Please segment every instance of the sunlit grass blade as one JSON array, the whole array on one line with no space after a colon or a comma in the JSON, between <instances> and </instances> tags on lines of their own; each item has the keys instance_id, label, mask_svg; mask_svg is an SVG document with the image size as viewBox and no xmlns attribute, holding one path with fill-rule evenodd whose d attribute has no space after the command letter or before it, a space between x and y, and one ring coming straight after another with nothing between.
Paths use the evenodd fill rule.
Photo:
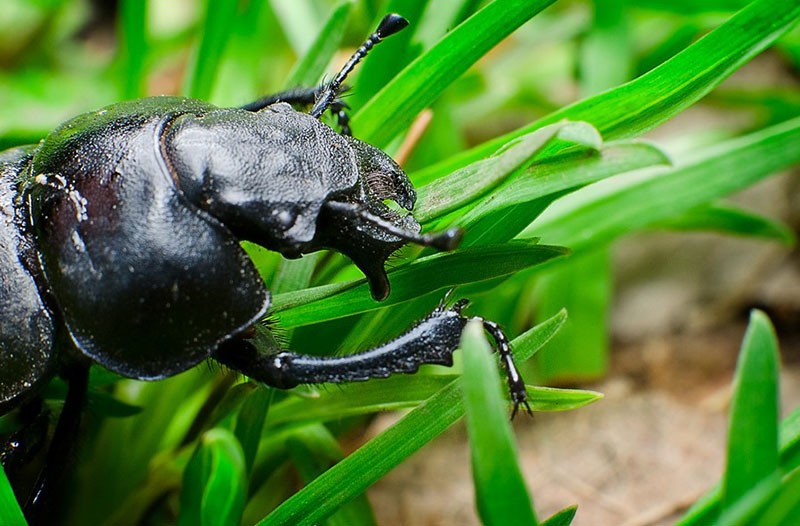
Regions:
<instances>
[{"instance_id":1,"label":"sunlit grass blade","mask_svg":"<svg viewBox=\"0 0 800 526\"><path fill-rule=\"evenodd\" d=\"M306 525L315 524L360 493L385 474L446 429L463 415L463 408L459 382L453 381L422 404L410 412L398 422L323 474L285 502L257 526L292 525ZM518 361L523 362L541 348L557 332L567 315L563 312L519 336L512 343Z\"/></svg>"},{"instance_id":2,"label":"sunlit grass blade","mask_svg":"<svg viewBox=\"0 0 800 526\"><path fill-rule=\"evenodd\" d=\"M795 119L706 149L691 162L668 170L652 170L625 175L584 189L565 197L545 211L521 236L540 236L546 240L556 240L569 246L576 254L608 242L622 235L648 226L746 187L784 168L800 162L800 149L795 147L800 139L800 119Z\"/></svg>"},{"instance_id":3,"label":"sunlit grass blade","mask_svg":"<svg viewBox=\"0 0 800 526\"><path fill-rule=\"evenodd\" d=\"M800 4L792 0L755 0L713 31L663 64L627 84L568 106L528 125L450 158L422 171L422 175L427 177L431 174L445 174L489 155L503 144L514 138L562 119L591 122L607 140L636 136L665 122L704 96L735 70L772 44L794 24L800 15Z\"/></svg>"},{"instance_id":4,"label":"sunlit grass blade","mask_svg":"<svg viewBox=\"0 0 800 526\"><path fill-rule=\"evenodd\" d=\"M457 376L450 374L396 376L376 381L343 385L321 391L318 397L310 400L297 397L290 397L274 405L269 414L269 425L274 427L286 424L294 424L336 420L344 417L415 407L451 383ZM554 388L535 386L526 386L530 405L534 411L547 412L572 410L590 404L603 396L599 393L587 390Z\"/></svg>"},{"instance_id":5,"label":"sunlit grass blade","mask_svg":"<svg viewBox=\"0 0 800 526\"><path fill-rule=\"evenodd\" d=\"M353 128L359 130L359 138L382 148L401 131L408 126L417 114L436 99L444 89L494 46L526 21L551 4L555 0L494 0L450 32L433 47L410 64L353 116ZM493 150L499 147L499 142Z\"/></svg>"},{"instance_id":6,"label":"sunlit grass blade","mask_svg":"<svg viewBox=\"0 0 800 526\"><path fill-rule=\"evenodd\" d=\"M139 0L124 0L121 4L120 14L122 30L120 46L121 63L123 74L122 97L126 99L133 99L145 95L145 66L147 49L146 45L146 20L147 2Z\"/></svg>"},{"instance_id":7,"label":"sunlit grass blade","mask_svg":"<svg viewBox=\"0 0 800 526\"><path fill-rule=\"evenodd\" d=\"M536 154L559 138L566 146L579 145L591 148L593 152L599 150L602 144L602 139L595 129L586 123L566 121L543 128L509 143L490 157L467 166L420 188L418 192L417 210L415 217L421 222L425 222L448 213L477 200L503 181L528 167L535 160Z\"/></svg>"},{"instance_id":8,"label":"sunlit grass blade","mask_svg":"<svg viewBox=\"0 0 800 526\"><path fill-rule=\"evenodd\" d=\"M318 424L306 426L295 431L286 442L287 449L304 482L309 483L345 456L336 439L327 428ZM325 524L329 526L372 526L376 525L374 513L366 497L363 493L344 505L332 515L326 519Z\"/></svg>"},{"instance_id":9,"label":"sunlit grass blade","mask_svg":"<svg viewBox=\"0 0 800 526\"><path fill-rule=\"evenodd\" d=\"M776 338L770 321L761 311L753 311L742 346L735 379L728 440L727 466L723 484L723 513L760 481L778 472L778 420L779 416L778 373L778 354Z\"/></svg>"},{"instance_id":10,"label":"sunlit grass blade","mask_svg":"<svg viewBox=\"0 0 800 526\"><path fill-rule=\"evenodd\" d=\"M542 522L542 526L569 526L572 522L577 511L577 506L572 506L558 512Z\"/></svg>"},{"instance_id":11,"label":"sunlit grass blade","mask_svg":"<svg viewBox=\"0 0 800 526\"><path fill-rule=\"evenodd\" d=\"M318 84L323 73L338 49L345 31L347 21L353 6L353 0L344 0L333 8L327 20L306 53L293 67L285 83L285 88L304 87L314 86Z\"/></svg>"},{"instance_id":12,"label":"sunlit grass blade","mask_svg":"<svg viewBox=\"0 0 800 526\"><path fill-rule=\"evenodd\" d=\"M269 3L274 11L292 48L298 56L304 56L311 48L314 36L322 25L323 16L320 11L321 3L313 0L296 0L289 2L281 0L269 0Z\"/></svg>"},{"instance_id":13,"label":"sunlit grass blade","mask_svg":"<svg viewBox=\"0 0 800 526\"><path fill-rule=\"evenodd\" d=\"M0 524L11 526L27 526L27 523L3 468L4 467L0 466Z\"/></svg>"},{"instance_id":14,"label":"sunlit grass blade","mask_svg":"<svg viewBox=\"0 0 800 526\"><path fill-rule=\"evenodd\" d=\"M795 243L795 236L791 228L783 223L740 208L734 205L723 203L716 203L702 206L672 218L657 223L654 227L675 230L697 231L701 230L718 232L730 235L760 238L777 241L785 245L791 245Z\"/></svg>"},{"instance_id":15,"label":"sunlit grass blade","mask_svg":"<svg viewBox=\"0 0 800 526\"><path fill-rule=\"evenodd\" d=\"M466 230L463 247L505 242L519 234L526 227L553 201L569 191L618 174L652 166L669 164L669 160L663 152L649 143L632 142L607 145L598 152L578 152L535 165L494 191L491 198L477 204L458 219L457 224Z\"/></svg>"},{"instance_id":16,"label":"sunlit grass blade","mask_svg":"<svg viewBox=\"0 0 800 526\"><path fill-rule=\"evenodd\" d=\"M220 428L216 428L204 433L185 471L181 496L181 508L178 526L234 526L240 523L247 491L246 472L244 455L236 438L231 432Z\"/></svg>"},{"instance_id":17,"label":"sunlit grass blade","mask_svg":"<svg viewBox=\"0 0 800 526\"><path fill-rule=\"evenodd\" d=\"M386 302L378 303L371 299L367 283L363 281L329 285L281 295L274 297L273 312L278 315L283 327L294 327L343 317L376 309L416 298L421 292L428 293L451 288L462 284L485 280L509 274L565 254L565 250L559 247L519 243L468 249L425 257L389 273L392 291Z\"/></svg>"},{"instance_id":18,"label":"sunlit grass blade","mask_svg":"<svg viewBox=\"0 0 800 526\"><path fill-rule=\"evenodd\" d=\"M183 93L189 97L208 101L212 90L220 61L222 57L230 35L230 28L235 24L236 11L238 2L234 0L207 0L206 5L205 16L200 41L191 64L188 69L188 75L184 84Z\"/></svg>"},{"instance_id":19,"label":"sunlit grass blade","mask_svg":"<svg viewBox=\"0 0 800 526\"><path fill-rule=\"evenodd\" d=\"M788 526L800 516L800 467L787 474L783 480L780 489L767 507L761 513L759 517L754 521L753 526L768 526L779 525Z\"/></svg>"},{"instance_id":20,"label":"sunlit grass blade","mask_svg":"<svg viewBox=\"0 0 800 526\"><path fill-rule=\"evenodd\" d=\"M497 363L480 322L472 320L463 332L460 346L463 354L463 376L461 381L467 430L469 439L477 509L484 525L522 524L535 526L538 522L532 500L528 493L519 463L517 450L507 412L506 404L501 393Z\"/></svg>"}]
</instances>

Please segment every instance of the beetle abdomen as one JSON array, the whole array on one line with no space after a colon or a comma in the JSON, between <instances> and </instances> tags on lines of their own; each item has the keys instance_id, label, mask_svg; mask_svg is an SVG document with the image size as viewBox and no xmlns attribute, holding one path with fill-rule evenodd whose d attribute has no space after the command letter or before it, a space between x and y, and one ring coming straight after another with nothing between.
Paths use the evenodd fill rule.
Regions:
<instances>
[{"instance_id":1,"label":"beetle abdomen","mask_svg":"<svg viewBox=\"0 0 800 526\"><path fill-rule=\"evenodd\" d=\"M21 203L15 202L20 174L28 167L33 155L34 148L17 148L0 154L0 414L48 377L53 364L54 327L50 315L43 302L32 273L33 255L31 237L21 216Z\"/></svg>"},{"instance_id":2,"label":"beetle abdomen","mask_svg":"<svg viewBox=\"0 0 800 526\"><path fill-rule=\"evenodd\" d=\"M176 374L204 360L222 341L242 331L265 313L269 300L258 273L228 228L190 204L176 188L161 152L162 131L177 114L209 111L214 107L191 100L161 97L120 104L69 121L46 138L33 161L29 200L33 226L45 275L74 342L83 353L115 372L138 379L156 379Z\"/></svg>"}]
</instances>

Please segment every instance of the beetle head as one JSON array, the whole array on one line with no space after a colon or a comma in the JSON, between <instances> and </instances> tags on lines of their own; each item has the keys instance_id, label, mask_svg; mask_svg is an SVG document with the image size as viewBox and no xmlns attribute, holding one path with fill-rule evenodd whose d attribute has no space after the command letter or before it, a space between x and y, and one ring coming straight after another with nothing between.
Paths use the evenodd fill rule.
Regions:
<instances>
[{"instance_id":1,"label":"beetle head","mask_svg":"<svg viewBox=\"0 0 800 526\"><path fill-rule=\"evenodd\" d=\"M407 176L392 158L380 150L354 138L347 137L356 155L360 183L344 191L331 194L320 209L314 238L309 251L321 248L329 248L341 252L352 260L365 275L370 285L372 296L377 300L383 300L388 296L390 288L385 266L387 259L402 246L410 242L443 250L453 250L460 240L463 231L455 228L432 234L420 234L420 225L410 213L416 200L416 194ZM390 200L404 210L386 205Z\"/></svg>"}]
</instances>

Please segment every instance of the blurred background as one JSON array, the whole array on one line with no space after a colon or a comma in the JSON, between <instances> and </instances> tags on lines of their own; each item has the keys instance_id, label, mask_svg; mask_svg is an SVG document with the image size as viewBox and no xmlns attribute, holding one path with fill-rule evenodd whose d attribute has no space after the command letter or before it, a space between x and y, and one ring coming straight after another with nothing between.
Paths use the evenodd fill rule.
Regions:
<instances>
[{"instance_id":1,"label":"blurred background","mask_svg":"<svg viewBox=\"0 0 800 526\"><path fill-rule=\"evenodd\" d=\"M473 311L502 323L513 336L566 306L571 318L529 373L529 382L594 389L605 394L604 401L576 411L514 421L524 473L542 517L578 502L577 525L669 525L715 482L723 471L726 415L736 357L750 309L757 307L768 313L776 327L782 350L782 401L788 410L800 403L800 268L794 240L800 225L800 196L796 174L777 175L733 197L730 201L772 221L769 236L728 236L698 231L690 225L665 224L588 253L553 272L518 275L493 291L476 297ZM156 94L184 94L225 106L239 105L284 88L298 57L304 56L335 4L324 0L239 0L228 25L207 26L204 2L192 0L150 1L3 0L0 24L0 148L35 143L67 118L121 100ZM726 20L747 3L743 0L595 0L561 0L521 27L448 88L426 114L413 147L389 146L412 177L438 161L526 124L572 102L616 86L645 73ZM676 160L689 159L697 149L800 115L800 30L794 29L691 108L645 136ZM379 524L476 525L464 428L456 426L376 484L368 493ZM355 112L396 73L485 1L412 2L355 1L343 33L344 46L327 68L329 78L387 10L397 11L411 19L412 29L376 48L375 57L352 75L346 100ZM341 346L341 340L320 337L326 328L298 329L291 342L298 349L327 344L332 352ZM343 438L351 449L399 418L386 412ZM268 282L278 265L276 256L252 249ZM382 63L378 56L395 45L408 49L402 59ZM197 52L217 63L199 73L193 66ZM207 31L226 31L224 39Z\"/></svg>"}]
</instances>

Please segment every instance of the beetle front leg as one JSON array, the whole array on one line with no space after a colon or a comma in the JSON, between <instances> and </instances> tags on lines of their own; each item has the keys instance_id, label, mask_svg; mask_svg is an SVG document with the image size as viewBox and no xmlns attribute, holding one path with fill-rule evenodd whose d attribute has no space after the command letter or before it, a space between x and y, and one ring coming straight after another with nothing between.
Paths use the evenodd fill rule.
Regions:
<instances>
[{"instance_id":1,"label":"beetle front leg","mask_svg":"<svg viewBox=\"0 0 800 526\"><path fill-rule=\"evenodd\" d=\"M508 339L497 324L479 317L467 317L460 314L467 302L462 300L449 307L441 306L398 338L372 349L348 356L320 357L284 352L273 354L260 353L250 340L236 339L225 343L215 352L214 359L256 380L275 387L286 389L302 384L355 382L375 378L384 378L396 373L415 373L422 364L453 365L453 352L458 348L462 332L468 321L475 319L481 322L496 343L496 350L506 372L511 399L514 404L512 417L522 405L530 413L525 386L514 361Z\"/></svg>"}]
</instances>

